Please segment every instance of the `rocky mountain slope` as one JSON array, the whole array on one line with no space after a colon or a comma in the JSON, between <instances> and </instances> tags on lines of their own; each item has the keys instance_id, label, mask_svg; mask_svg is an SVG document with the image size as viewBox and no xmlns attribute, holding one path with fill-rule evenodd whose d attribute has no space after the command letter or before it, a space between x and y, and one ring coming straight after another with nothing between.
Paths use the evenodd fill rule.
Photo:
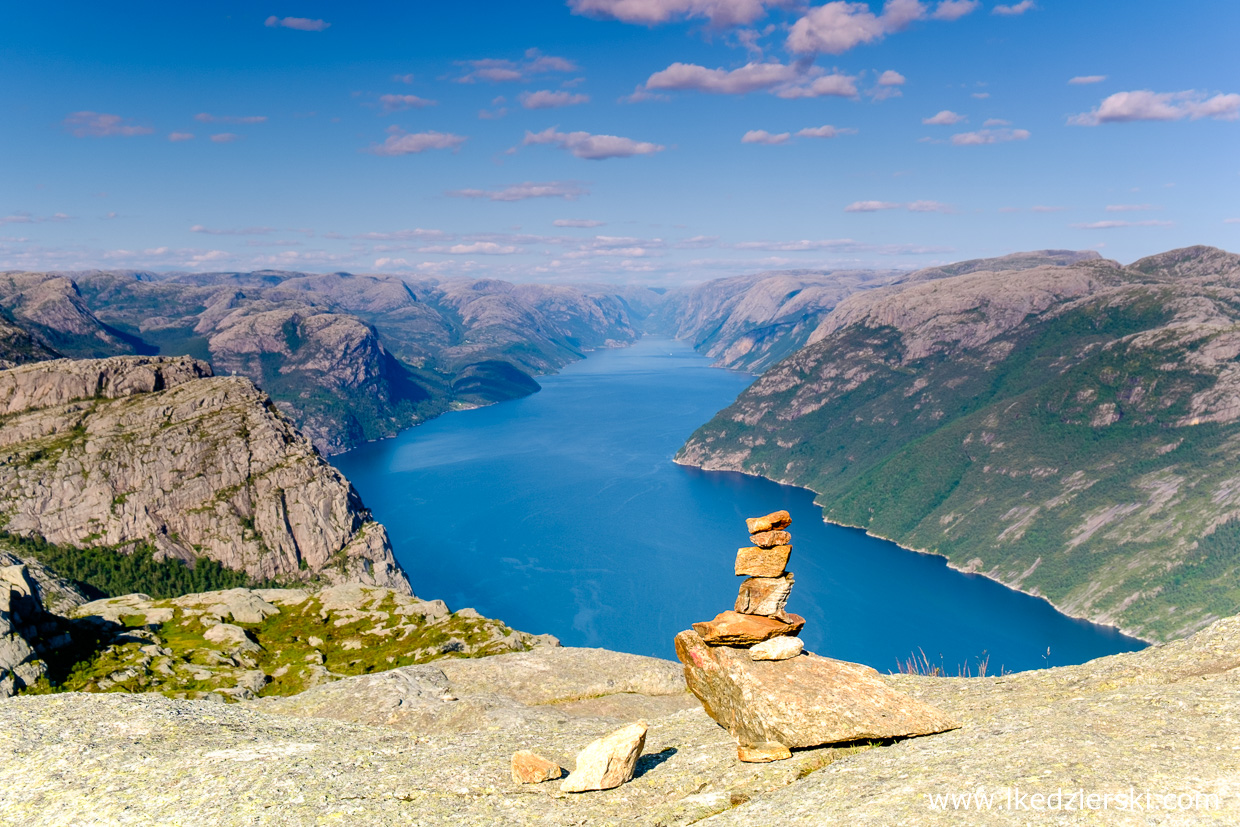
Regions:
<instances>
[{"instance_id":1,"label":"rocky mountain slope","mask_svg":"<svg viewBox=\"0 0 1240 827\"><path fill-rule=\"evenodd\" d=\"M801 347L820 321L845 297L857 291L888 283L905 275L896 271L826 271L790 270L768 272L709 281L693 288L670 291L652 314L649 326L689 342L702 353L715 359L718 366L759 372Z\"/></svg>"},{"instance_id":2,"label":"rocky mountain slope","mask_svg":"<svg viewBox=\"0 0 1240 827\"><path fill-rule=\"evenodd\" d=\"M18 537L36 537L59 546L153 551L156 558L175 558L192 564L203 557L256 578L286 581L362 582L411 594L408 582L394 560L385 529L371 518L352 487L247 378L213 376L209 364L186 357L130 356L97 360L37 362L0 372L0 529Z\"/></svg>"},{"instance_id":3,"label":"rocky mountain slope","mask_svg":"<svg viewBox=\"0 0 1240 827\"><path fill-rule=\"evenodd\" d=\"M1124 268L1112 260L1084 259L1023 269L977 266L851 295L820 323L804 348L772 368L685 444L677 461L709 468L744 471L815 489L827 518L947 556L952 564L1052 600L1061 609L1153 639L1181 636L1240 608L1240 369L1240 257L1213 248L1189 248L1147 258Z\"/></svg>"},{"instance_id":4,"label":"rocky mountain slope","mask_svg":"<svg viewBox=\"0 0 1240 827\"><path fill-rule=\"evenodd\" d=\"M677 664L602 650L547 648L466 660L445 660L335 681L290 697L223 704L123 693L23 696L0 702L0 820L33 826L101 822L293 825L323 822L438 825L480 824L779 825L1008 825L1012 823L1230 825L1239 820L1240 720L1233 698L1240 689L1240 618L1228 618L1182 641L1074 666L988 678L888 676L888 683L961 719L959 730L891 743L844 745L797 750L790 759L764 765L737 762L735 741L686 694ZM573 770L573 755L590 740L638 718L650 725L633 781L605 792L562 793L558 784L518 785L509 774L510 755L529 748Z\"/></svg>"},{"instance_id":5,"label":"rocky mountain slope","mask_svg":"<svg viewBox=\"0 0 1240 827\"><path fill-rule=\"evenodd\" d=\"M89 271L72 273L0 273L0 359L13 364L58 355L81 357L126 354L188 355L210 362L218 373L237 373L251 378L327 453L395 433L455 406L476 406L526 395L539 389L535 375L555 371L594 348L628 343L638 336L627 300L606 290L511 284L499 281L283 272L188 274ZM22 333L34 343L6 342Z\"/></svg>"}]
</instances>

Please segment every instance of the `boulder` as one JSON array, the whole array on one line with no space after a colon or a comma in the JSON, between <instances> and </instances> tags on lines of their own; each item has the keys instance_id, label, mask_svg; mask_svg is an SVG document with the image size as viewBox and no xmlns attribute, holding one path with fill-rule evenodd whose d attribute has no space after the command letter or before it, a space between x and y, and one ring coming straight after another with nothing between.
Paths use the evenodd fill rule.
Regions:
<instances>
[{"instance_id":1,"label":"boulder","mask_svg":"<svg viewBox=\"0 0 1240 827\"><path fill-rule=\"evenodd\" d=\"M763 548L772 548L776 546L789 544L791 540L791 536L789 532L780 530L775 530L756 533L750 535L751 542L756 546Z\"/></svg>"},{"instance_id":2,"label":"boulder","mask_svg":"<svg viewBox=\"0 0 1240 827\"><path fill-rule=\"evenodd\" d=\"M750 648L749 655L752 660L763 660L776 661L789 659L801 654L804 649L804 642L798 637L779 636L769 639Z\"/></svg>"},{"instance_id":3,"label":"boulder","mask_svg":"<svg viewBox=\"0 0 1240 827\"><path fill-rule=\"evenodd\" d=\"M788 747L776 742L765 742L754 745L738 744L737 757L742 763L767 763L791 758L791 752Z\"/></svg>"},{"instance_id":4,"label":"boulder","mask_svg":"<svg viewBox=\"0 0 1240 827\"><path fill-rule=\"evenodd\" d=\"M785 528L791 524L791 516L787 510L779 510L761 517L746 519L747 528L750 534L760 533Z\"/></svg>"},{"instance_id":5,"label":"boulder","mask_svg":"<svg viewBox=\"0 0 1240 827\"><path fill-rule=\"evenodd\" d=\"M794 749L861 740L874 740L930 734L957 728L960 724L939 710L887 686L873 668L808 654L783 661L754 661L747 650L723 646L708 646L697 632L686 630L675 637L675 646L690 691L700 700L706 712L729 731L741 744L754 745L772 741Z\"/></svg>"},{"instance_id":6,"label":"boulder","mask_svg":"<svg viewBox=\"0 0 1240 827\"><path fill-rule=\"evenodd\" d=\"M794 582L793 573L786 573L779 577L750 577L742 583L734 608L736 612L744 614L780 617L784 616L784 608Z\"/></svg>"},{"instance_id":7,"label":"boulder","mask_svg":"<svg viewBox=\"0 0 1240 827\"><path fill-rule=\"evenodd\" d=\"M777 636L797 634L804 625L805 619L795 614L788 614L780 618L743 614L732 611L726 611L719 614L712 620L693 624L693 629L700 638L710 645L749 646Z\"/></svg>"},{"instance_id":8,"label":"boulder","mask_svg":"<svg viewBox=\"0 0 1240 827\"><path fill-rule=\"evenodd\" d=\"M742 576L777 577L784 573L792 549L792 545L779 545L771 548L747 547L738 549L735 565L735 575Z\"/></svg>"},{"instance_id":9,"label":"boulder","mask_svg":"<svg viewBox=\"0 0 1240 827\"><path fill-rule=\"evenodd\" d=\"M646 722L637 722L615 731L591 743L577 755L575 769L561 785L562 792L580 792L615 788L632 779L637 761L644 746L647 730Z\"/></svg>"},{"instance_id":10,"label":"boulder","mask_svg":"<svg viewBox=\"0 0 1240 827\"><path fill-rule=\"evenodd\" d=\"M539 783L560 778L563 774L562 768L557 764L527 750L521 750L513 754L511 763L512 777L515 782L525 784Z\"/></svg>"}]
</instances>

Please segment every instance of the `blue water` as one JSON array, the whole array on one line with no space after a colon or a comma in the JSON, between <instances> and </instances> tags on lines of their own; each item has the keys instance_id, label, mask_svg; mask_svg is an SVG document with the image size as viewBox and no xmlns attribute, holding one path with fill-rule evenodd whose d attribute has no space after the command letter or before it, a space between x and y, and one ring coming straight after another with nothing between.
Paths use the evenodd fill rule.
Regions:
<instances>
[{"instance_id":1,"label":"blue water","mask_svg":"<svg viewBox=\"0 0 1240 827\"><path fill-rule=\"evenodd\" d=\"M481 409L451 413L392 438L332 458L387 529L418 596L443 599L454 609L469 606L527 632L555 634L565 645L602 647L671 659L675 633L732 607L740 581L731 571L737 547L749 544L743 518L783 508L791 512L794 551L789 565L796 582L787 607L808 620L802 635L809 650L891 671L916 652L953 675L987 658L989 673L1077 663L1144 645L1107 628L1068 618L1046 604L981 577L953 572L941 558L909 552L855 530L824 524L811 492L733 473L698 471L670 461L684 440L753 381L750 375L716 369L682 342L649 337L630 348L599 352L541 381L544 389L533 396Z\"/></svg>"}]
</instances>

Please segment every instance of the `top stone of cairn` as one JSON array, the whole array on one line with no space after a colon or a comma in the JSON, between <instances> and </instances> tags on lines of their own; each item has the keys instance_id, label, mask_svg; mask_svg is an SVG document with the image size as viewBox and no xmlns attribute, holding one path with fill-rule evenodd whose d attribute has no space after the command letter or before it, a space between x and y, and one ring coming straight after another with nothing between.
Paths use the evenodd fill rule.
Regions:
<instances>
[{"instance_id":1,"label":"top stone of cairn","mask_svg":"<svg viewBox=\"0 0 1240 827\"><path fill-rule=\"evenodd\" d=\"M756 534L785 528L791 524L791 516L787 510L781 510L759 517L746 519L747 528L750 534Z\"/></svg>"}]
</instances>

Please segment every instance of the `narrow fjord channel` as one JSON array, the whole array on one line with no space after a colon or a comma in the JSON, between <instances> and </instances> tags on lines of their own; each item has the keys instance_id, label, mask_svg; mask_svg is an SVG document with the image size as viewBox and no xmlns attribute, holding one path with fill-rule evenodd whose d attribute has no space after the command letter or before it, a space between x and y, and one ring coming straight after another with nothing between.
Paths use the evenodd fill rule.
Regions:
<instances>
[{"instance_id":1,"label":"narrow fjord channel","mask_svg":"<svg viewBox=\"0 0 1240 827\"><path fill-rule=\"evenodd\" d=\"M1063 616L1048 604L983 578L953 571L938 557L910 552L857 530L824 524L811 492L733 473L706 472L674 465L672 456L693 430L734 399L754 377L709 367L709 361L680 341L647 337L632 347L595 353L557 375L540 379L544 391L518 401L446 415L389 439L332 458L391 534L394 548L419 597L444 599L453 609L469 606L524 631L555 634L565 645L601 647L671 659L674 634L733 605L740 580L731 573L735 550L747 541L743 518L783 508L792 512L793 556L788 566L797 580L787 607L808 620L803 634L808 650L892 672L915 652L954 675L965 663L973 673L984 658L991 673L1072 664L1144 645L1111 629Z\"/></svg>"}]
</instances>

